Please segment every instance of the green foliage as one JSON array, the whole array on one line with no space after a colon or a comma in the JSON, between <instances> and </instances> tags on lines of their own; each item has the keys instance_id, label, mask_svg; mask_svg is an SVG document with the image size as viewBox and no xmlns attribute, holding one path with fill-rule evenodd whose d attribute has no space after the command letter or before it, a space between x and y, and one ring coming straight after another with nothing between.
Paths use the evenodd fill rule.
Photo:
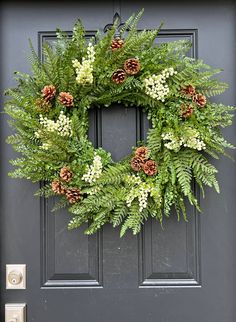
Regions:
<instances>
[{"instance_id":1,"label":"green foliage","mask_svg":"<svg viewBox=\"0 0 236 322\"><path fill-rule=\"evenodd\" d=\"M161 26L155 30L138 31L136 27L143 11L130 17L120 31L124 46L112 52L111 44L115 36L118 22L104 35L98 33L95 39L90 39L95 55L94 61L89 58L88 45L84 28L80 21L76 22L72 37L57 29L57 40L52 47L47 43L43 43L43 59L38 57L30 42L31 54L32 76L18 72L14 75L18 83L18 87L5 91L9 98L5 106L5 112L10 116L9 123L13 131L7 140L19 155L11 162L13 169L9 176L16 178L25 178L35 182L45 182L35 195L46 197L57 196L53 211L66 207L73 216L67 228L74 229L87 222L86 234L93 234L106 223L121 227L121 237L130 229L136 235L146 220L151 216L162 224L163 216L169 217L174 209L179 221L181 216L187 221L186 202L201 211L194 186L198 185L204 195L204 186L213 187L218 193L217 170L211 163L211 157L218 159L220 154L228 155L226 149L235 147L223 137L221 129L232 124L234 107L214 103L208 98L220 94L227 89L228 85L213 77L222 70L213 68L202 61L187 57L192 43L182 40L156 45L155 41ZM148 148L147 154L142 162L153 161L158 170L151 173L145 172L145 165L140 171L134 171L131 165L136 150L116 164L112 159L110 153L101 148L95 148L88 138L88 110L94 106L112 108L112 104L117 102L129 106L140 107L146 112L151 125L146 142L141 143ZM127 77L123 83L117 84L112 81L112 74L119 69L124 69L125 60L136 57L140 62L140 71ZM154 80L153 75L162 75L166 69L168 74L161 82L168 90L161 99L149 93L146 83L150 79ZM77 78L79 71L72 64L76 59L85 70L85 79L90 74L92 81L79 82ZM73 96L73 104L68 106L59 99L62 92L66 92ZM56 93L47 99L41 94L45 86L54 86ZM68 180L61 176L61 169L68 169L72 175ZM182 113L184 108L191 108L191 113L187 116ZM188 86L192 87L193 93L185 92ZM82 65L87 61L89 65L90 71ZM64 122L60 123L60 116L63 111ZM73 199L73 192L79 194L79 198ZM199 103L198 95L204 100ZM149 89L155 85L149 83Z\"/></svg>"}]
</instances>

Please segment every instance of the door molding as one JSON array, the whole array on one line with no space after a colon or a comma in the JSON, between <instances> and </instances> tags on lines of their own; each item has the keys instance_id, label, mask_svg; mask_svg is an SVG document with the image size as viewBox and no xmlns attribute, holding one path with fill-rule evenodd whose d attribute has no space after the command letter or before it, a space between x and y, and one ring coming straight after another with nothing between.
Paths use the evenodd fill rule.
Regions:
<instances>
[{"instance_id":1,"label":"door molding","mask_svg":"<svg viewBox=\"0 0 236 322\"><path fill-rule=\"evenodd\" d=\"M185 251L186 263L182 265L182 271L173 267L172 271L158 271L158 259L159 253L154 254L154 241L155 235L158 231L157 224L152 219L147 223L140 234L138 240L139 266L139 281L137 281L137 286L142 287L178 287L189 286L193 287L200 286L201 277L200 274L200 216L196 213L196 209L191 208L191 219L189 223L183 223L181 232L182 238L186 240ZM81 287L102 287L102 256L103 252L102 239L102 231L93 236L85 237L88 240L83 239L83 243L87 244L87 260L88 262L87 271L81 272L57 272L56 267L56 237L58 233L56 230L56 216L61 216L61 214L57 215L50 214L50 209L52 205L46 200L42 199L41 206L41 279L43 288L54 287L70 288ZM161 29L157 38L157 42L164 42L171 40L185 39L192 42L192 47L189 54L192 57L197 58L198 50L197 41L198 33L197 29ZM92 138L95 146L102 146L102 114L101 109L96 109L91 113L94 125L92 131ZM136 109L136 136L138 141L144 139L147 128L144 115L140 109ZM39 31L38 38L39 58L43 60L42 46L45 41L51 44L56 40L56 31ZM96 31L86 31L86 38L95 37ZM72 35L72 31L67 31L68 36ZM75 233L82 235L82 230ZM199 190L195 189L196 194L199 194ZM177 226L181 223L173 223Z\"/></svg>"}]
</instances>

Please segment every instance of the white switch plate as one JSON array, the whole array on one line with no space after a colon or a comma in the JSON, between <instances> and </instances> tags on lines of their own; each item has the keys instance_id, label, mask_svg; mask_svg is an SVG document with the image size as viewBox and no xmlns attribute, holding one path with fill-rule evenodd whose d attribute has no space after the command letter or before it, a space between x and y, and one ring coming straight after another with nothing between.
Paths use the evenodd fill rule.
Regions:
<instances>
[{"instance_id":1,"label":"white switch plate","mask_svg":"<svg viewBox=\"0 0 236 322\"><path fill-rule=\"evenodd\" d=\"M6 267L6 289L26 289L26 265L24 264L7 264ZM12 271L16 271L21 273L22 275L22 281L18 284L13 285L13 284L10 283L8 278L9 274Z\"/></svg>"},{"instance_id":2,"label":"white switch plate","mask_svg":"<svg viewBox=\"0 0 236 322\"><path fill-rule=\"evenodd\" d=\"M6 304L5 305L5 322L14 322L12 321L21 322L26 322L26 304L24 303L8 303Z\"/></svg>"}]
</instances>

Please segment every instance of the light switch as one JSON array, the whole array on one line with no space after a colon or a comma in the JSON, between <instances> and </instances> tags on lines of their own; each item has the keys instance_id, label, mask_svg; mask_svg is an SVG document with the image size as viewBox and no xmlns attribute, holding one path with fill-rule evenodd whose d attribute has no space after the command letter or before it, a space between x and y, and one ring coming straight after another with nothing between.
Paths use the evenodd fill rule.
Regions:
<instances>
[{"instance_id":1,"label":"light switch","mask_svg":"<svg viewBox=\"0 0 236 322\"><path fill-rule=\"evenodd\" d=\"M9 303L5 304L5 322L26 322L26 304L24 303Z\"/></svg>"},{"instance_id":2,"label":"light switch","mask_svg":"<svg viewBox=\"0 0 236 322\"><path fill-rule=\"evenodd\" d=\"M6 267L6 289L25 289L26 287L26 265L24 264L7 264Z\"/></svg>"}]
</instances>

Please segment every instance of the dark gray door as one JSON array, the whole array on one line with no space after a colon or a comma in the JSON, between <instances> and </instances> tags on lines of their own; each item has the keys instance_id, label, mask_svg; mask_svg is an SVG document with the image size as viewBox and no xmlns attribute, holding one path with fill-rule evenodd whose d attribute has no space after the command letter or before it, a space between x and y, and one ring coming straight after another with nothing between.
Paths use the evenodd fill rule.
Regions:
<instances>
[{"instance_id":1,"label":"dark gray door","mask_svg":"<svg viewBox=\"0 0 236 322\"><path fill-rule=\"evenodd\" d=\"M106 225L100 234L89 237L83 235L82 230L68 232L66 226L69 216L65 211L55 215L50 213L51 204L32 196L37 187L29 182L7 178L7 172L11 169L7 161L15 155L12 149L4 143L6 136L10 133L5 116L1 115L1 265L2 304L27 302L27 321L42 322L63 322L68 321L95 322L236 322L236 255L235 251L236 237L235 195L236 191L236 165L226 158L216 162L220 171L221 195L207 190L207 198L201 201L204 215L196 216L193 209L189 209L189 223L177 222L174 215L166 224L163 232L157 223L150 221L146 224L141 234L135 237L130 233L120 240L118 230ZM34 46L40 50L43 41L54 41L56 26L69 32L77 18L81 18L90 34L110 23L117 9L124 21L133 12L145 7L145 14L139 25L140 29L157 27L163 19L165 25L158 40L163 42L178 39L190 39L193 44L191 55L200 57L213 66L225 68L221 78L230 83L231 89L216 99L232 106L236 101L235 20L236 5L227 1L218 1L211 4L195 2L179 1L168 5L163 2L141 1L123 1L117 2L37 2L7 2L3 5L1 14L2 28L1 41L2 63L1 81L4 88L15 85L11 75L15 70L29 72L29 67L26 57L28 53L28 38L32 39ZM127 153L136 140L144 137L148 124L140 110L114 107L113 109L96 111L91 113L90 135L95 143L101 144L111 152L116 159ZM5 290L5 264L23 263L27 265L27 290ZM236 141L236 126L227 130L226 135L232 142ZM3 304L0 320L4 320Z\"/></svg>"}]
</instances>

